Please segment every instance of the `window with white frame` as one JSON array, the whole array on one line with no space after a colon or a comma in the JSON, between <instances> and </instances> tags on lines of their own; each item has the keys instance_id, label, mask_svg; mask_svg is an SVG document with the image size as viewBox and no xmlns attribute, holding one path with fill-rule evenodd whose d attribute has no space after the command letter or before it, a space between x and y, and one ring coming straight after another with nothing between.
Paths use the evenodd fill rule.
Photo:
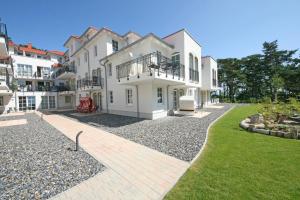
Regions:
<instances>
[{"instance_id":1,"label":"window with white frame","mask_svg":"<svg viewBox=\"0 0 300 200\"><path fill-rule=\"evenodd\" d=\"M110 62L108 65L108 76L112 76L112 64Z\"/></svg>"},{"instance_id":2,"label":"window with white frame","mask_svg":"<svg viewBox=\"0 0 300 200\"><path fill-rule=\"evenodd\" d=\"M126 103L129 105L133 104L133 94L132 89L126 89Z\"/></svg>"},{"instance_id":3,"label":"window with white frame","mask_svg":"<svg viewBox=\"0 0 300 200\"><path fill-rule=\"evenodd\" d=\"M88 60L88 53L86 51L84 54L84 61L87 62Z\"/></svg>"},{"instance_id":4,"label":"window with white frame","mask_svg":"<svg viewBox=\"0 0 300 200\"><path fill-rule=\"evenodd\" d=\"M65 96L65 101L66 105L67 103L71 103L71 96Z\"/></svg>"},{"instance_id":5,"label":"window with white frame","mask_svg":"<svg viewBox=\"0 0 300 200\"><path fill-rule=\"evenodd\" d=\"M113 52L119 51L118 50L118 42L114 40L112 40L112 48Z\"/></svg>"},{"instance_id":6,"label":"window with white frame","mask_svg":"<svg viewBox=\"0 0 300 200\"><path fill-rule=\"evenodd\" d=\"M41 99L41 109L48 109L48 96L42 96Z\"/></svg>"},{"instance_id":7,"label":"window with white frame","mask_svg":"<svg viewBox=\"0 0 300 200\"><path fill-rule=\"evenodd\" d=\"M94 48L94 55L96 58L97 54L97 45L95 45Z\"/></svg>"},{"instance_id":8,"label":"window with white frame","mask_svg":"<svg viewBox=\"0 0 300 200\"><path fill-rule=\"evenodd\" d=\"M162 104L163 102L163 92L162 88L157 88L157 103Z\"/></svg>"},{"instance_id":9,"label":"window with white frame","mask_svg":"<svg viewBox=\"0 0 300 200\"><path fill-rule=\"evenodd\" d=\"M55 104L55 96L49 96L49 108L52 109L56 107Z\"/></svg>"},{"instance_id":10,"label":"window with white frame","mask_svg":"<svg viewBox=\"0 0 300 200\"><path fill-rule=\"evenodd\" d=\"M3 96L0 96L0 106L4 106L4 100Z\"/></svg>"},{"instance_id":11,"label":"window with white frame","mask_svg":"<svg viewBox=\"0 0 300 200\"><path fill-rule=\"evenodd\" d=\"M110 103L113 103L113 91L109 91Z\"/></svg>"}]
</instances>

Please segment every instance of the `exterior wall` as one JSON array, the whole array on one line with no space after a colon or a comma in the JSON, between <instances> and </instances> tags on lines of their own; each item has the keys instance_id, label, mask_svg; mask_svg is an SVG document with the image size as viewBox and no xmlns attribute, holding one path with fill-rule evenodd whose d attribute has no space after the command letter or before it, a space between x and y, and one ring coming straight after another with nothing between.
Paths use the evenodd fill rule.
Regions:
<instances>
[{"instance_id":1,"label":"exterior wall","mask_svg":"<svg viewBox=\"0 0 300 200\"><path fill-rule=\"evenodd\" d=\"M104 88L95 90L76 90L76 105L79 105L79 97L84 97L89 96L94 98L94 93L101 94L102 111L114 114L124 115L154 119L166 116L169 109L173 109L173 90L183 90L184 95L189 96L193 96L194 100L194 108L200 107L202 103L208 102L208 92L204 92L201 88L203 84L204 80L202 76L201 63L201 46L195 42L187 32L183 30L164 38L166 42L174 46L174 49L167 46L153 37L148 37L141 42L136 44L108 57L108 62L106 68L110 63L112 67L112 76L108 76L108 68L106 69L100 65L99 60L113 53L112 46L112 40L118 41L118 48L119 50L139 39L139 36L129 34L123 39L106 31L97 35L74 55L70 57L70 61L75 61L77 69L76 78L84 78L90 68L90 77L93 69L100 68L102 78L108 77L104 82ZM116 66L139 57L159 50L165 56L171 58L173 54L178 52L180 55L180 62L185 65L185 78L184 82L176 81L173 83L163 77L158 78L154 76L145 78L141 77L143 81L131 80L124 83L120 83L117 78L116 70ZM198 60L199 82L189 81L189 53L193 54L193 63L196 56ZM132 89L132 104L128 105L126 101L126 89ZM157 88L162 88L163 92L163 103L157 103ZM113 91L113 103L110 103L110 91ZM84 61L84 54L88 51L88 61ZM97 56L94 55L94 46L97 45ZM77 40L73 39L73 43L78 43ZM66 46L71 44L72 40L68 42ZM80 57L80 64L77 62ZM79 48L81 44L75 48Z\"/></svg>"},{"instance_id":2,"label":"exterior wall","mask_svg":"<svg viewBox=\"0 0 300 200\"><path fill-rule=\"evenodd\" d=\"M217 62L215 60L208 56L209 57L204 57L202 58L202 62L201 66L203 74L202 73L203 85L203 89L214 90L216 90L218 85L218 79L216 86L213 86L213 82L212 80L213 78L212 69L216 70L216 74L218 71L217 66ZM215 77L218 78L218 75Z\"/></svg>"}]
</instances>

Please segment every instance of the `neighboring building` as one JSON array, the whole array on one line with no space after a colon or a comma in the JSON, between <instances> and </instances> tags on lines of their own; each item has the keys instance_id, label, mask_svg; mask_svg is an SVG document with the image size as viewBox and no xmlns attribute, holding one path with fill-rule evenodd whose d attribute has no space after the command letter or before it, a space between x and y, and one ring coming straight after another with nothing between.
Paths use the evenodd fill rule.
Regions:
<instances>
[{"instance_id":1,"label":"neighboring building","mask_svg":"<svg viewBox=\"0 0 300 200\"><path fill-rule=\"evenodd\" d=\"M120 35L106 28L99 29L90 26L81 36L72 36L66 41L64 45L67 49L68 63L64 68L63 73L56 76L58 80L66 80L74 85L76 79L76 95L73 99L78 106L80 97L90 96L94 101L97 106L99 111L116 114L140 117L154 119L167 116L169 110L187 109L192 110L201 108L204 105L211 103L210 96L211 92L217 89L217 66L215 61L210 57L202 57L201 52L201 47L191 36L187 31L183 29L176 32L163 38L160 38L151 33L143 37L133 32L129 32L124 35ZM189 106L183 106L183 101L188 102Z\"/></svg>"},{"instance_id":2,"label":"neighboring building","mask_svg":"<svg viewBox=\"0 0 300 200\"><path fill-rule=\"evenodd\" d=\"M59 91L64 88L65 83L56 81L52 77L52 73L58 70L64 60L64 53L57 51L49 51L36 48L30 43L26 45L19 45L15 44L10 40L8 45L9 49L9 54L12 59L12 63L14 70L14 81L17 86L14 96L15 96L13 104L16 110L21 111L41 109L56 109L62 107L66 107L75 108L71 104L70 100L68 101L60 101Z\"/></svg>"},{"instance_id":3,"label":"neighboring building","mask_svg":"<svg viewBox=\"0 0 300 200\"><path fill-rule=\"evenodd\" d=\"M13 108L13 104L12 106L11 104L13 97L13 93L11 89L12 78L13 70L11 63L11 57L9 56L8 47L8 36L6 26L6 24L0 22L0 114L4 112L8 112L8 110Z\"/></svg>"}]
</instances>

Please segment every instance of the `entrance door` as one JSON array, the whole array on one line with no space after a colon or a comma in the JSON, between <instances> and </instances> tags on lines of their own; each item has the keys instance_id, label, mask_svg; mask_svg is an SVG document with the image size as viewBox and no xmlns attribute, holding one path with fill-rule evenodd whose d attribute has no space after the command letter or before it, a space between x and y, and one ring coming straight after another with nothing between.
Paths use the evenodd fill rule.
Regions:
<instances>
[{"instance_id":1,"label":"entrance door","mask_svg":"<svg viewBox=\"0 0 300 200\"><path fill-rule=\"evenodd\" d=\"M36 106L35 100L35 96L28 96L27 99L28 109L31 110L35 110L35 104Z\"/></svg>"},{"instance_id":2,"label":"entrance door","mask_svg":"<svg viewBox=\"0 0 300 200\"><path fill-rule=\"evenodd\" d=\"M26 111L26 96L19 96L19 111Z\"/></svg>"}]
</instances>

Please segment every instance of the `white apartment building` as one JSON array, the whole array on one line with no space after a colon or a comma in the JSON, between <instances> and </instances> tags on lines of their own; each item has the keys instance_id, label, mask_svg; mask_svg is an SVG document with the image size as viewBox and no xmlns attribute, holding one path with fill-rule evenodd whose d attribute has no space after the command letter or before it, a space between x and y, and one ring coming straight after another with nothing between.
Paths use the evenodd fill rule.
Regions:
<instances>
[{"instance_id":1,"label":"white apartment building","mask_svg":"<svg viewBox=\"0 0 300 200\"><path fill-rule=\"evenodd\" d=\"M67 53L69 61L69 65L65 66L63 72L56 76L58 80L63 80L73 84L73 86L76 80L76 93L73 100L78 106L80 97L91 96L99 111L115 114L154 119L167 116L170 110L195 110L211 103L210 95L212 91L217 90L217 63L212 57L202 57L202 48L184 28L163 38L160 38L152 33L144 36L131 32L121 35L106 28L97 29L93 27L89 27L81 36L72 36L65 42L64 46L68 49Z\"/></svg>"},{"instance_id":2,"label":"white apartment building","mask_svg":"<svg viewBox=\"0 0 300 200\"><path fill-rule=\"evenodd\" d=\"M61 95L61 91L70 90L65 85L65 81L54 81L52 74L55 72L61 67L61 64L64 60L64 52L43 50L33 47L31 43L24 45L19 45L15 44L11 41L9 41L8 48L10 56L12 60L12 64L14 71L14 81L17 87L11 100L10 105L14 107L15 110L21 111L41 109L74 108L75 105L70 96L65 95Z\"/></svg>"},{"instance_id":3,"label":"white apartment building","mask_svg":"<svg viewBox=\"0 0 300 200\"><path fill-rule=\"evenodd\" d=\"M6 24L0 22L0 114L7 111L10 105L11 100L13 95L13 93L10 87L11 85L13 70L11 64L11 59L8 52L8 37L7 33Z\"/></svg>"}]
</instances>

